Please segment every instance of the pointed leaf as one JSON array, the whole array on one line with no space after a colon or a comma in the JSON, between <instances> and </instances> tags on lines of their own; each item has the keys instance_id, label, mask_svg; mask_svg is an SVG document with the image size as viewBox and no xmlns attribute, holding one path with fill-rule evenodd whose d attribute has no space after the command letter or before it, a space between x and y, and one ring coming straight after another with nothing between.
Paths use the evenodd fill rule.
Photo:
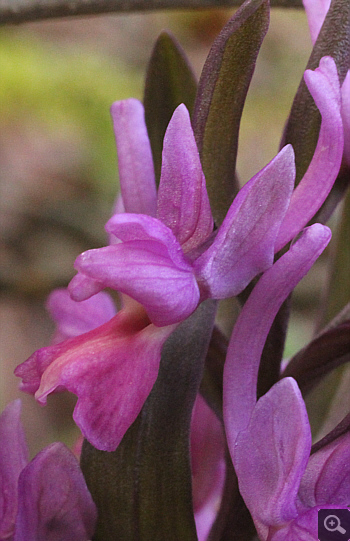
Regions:
<instances>
[{"instance_id":1,"label":"pointed leaf","mask_svg":"<svg viewBox=\"0 0 350 541\"><path fill-rule=\"evenodd\" d=\"M321 439L314 444L311 449L311 454L312 454L323 448L350 431L350 411L338 424L334 429Z\"/></svg>"},{"instance_id":2,"label":"pointed leaf","mask_svg":"<svg viewBox=\"0 0 350 541\"><path fill-rule=\"evenodd\" d=\"M216 303L211 300L201 304L197 311L173 333L164 346L158 379L139 417L126 434L118 449L113 453L99 452L85 441L82 454L82 467L90 491L98 507L99 521L94 541L115 541L116 531L120 541L196 541L196 534L192 508L189 445L191 414L201 377L203 365L215 317Z\"/></svg>"},{"instance_id":3,"label":"pointed leaf","mask_svg":"<svg viewBox=\"0 0 350 541\"><path fill-rule=\"evenodd\" d=\"M246 96L253 73L258 52L268 27L269 19L268 0L247 0L230 20L216 39L205 63L200 80L196 101L193 123L196 139L202 162L203 170L206 178L209 197L214 218L217 224L221 224L239 188L235 176L236 157L237 153L239 125Z\"/></svg>"},{"instance_id":4,"label":"pointed leaf","mask_svg":"<svg viewBox=\"0 0 350 541\"><path fill-rule=\"evenodd\" d=\"M237 478L230 457L227 457L226 470L226 478L223 495L220 508L218 514L207 541L256 541L256 530L251 516L239 491Z\"/></svg>"},{"instance_id":5,"label":"pointed leaf","mask_svg":"<svg viewBox=\"0 0 350 541\"><path fill-rule=\"evenodd\" d=\"M327 296L323 302L323 321L326 324L342 310L344 303L344 299L350 299L350 245L349 241L350 235L350 193L348 193L345 198L342 209L342 213L340 222L334 235L335 239L335 245L333 245L333 251L330 260L330 273L328 276L328 287Z\"/></svg>"},{"instance_id":6,"label":"pointed leaf","mask_svg":"<svg viewBox=\"0 0 350 541\"><path fill-rule=\"evenodd\" d=\"M144 96L145 118L151 145L157 182L159 183L161 168L161 160L164 134L173 113L177 106L184 103L191 114L194 104L197 84L194 75L183 50L174 37L166 32L162 32L159 37L154 47L147 71Z\"/></svg>"},{"instance_id":7,"label":"pointed leaf","mask_svg":"<svg viewBox=\"0 0 350 541\"><path fill-rule=\"evenodd\" d=\"M214 326L213 332L210 342L208 351L205 362L203 377L201 382L200 391L202 395L220 420L222 421L222 391L223 371L226 355L227 353L228 341L227 337L220 331L218 327Z\"/></svg>"},{"instance_id":8,"label":"pointed leaf","mask_svg":"<svg viewBox=\"0 0 350 541\"><path fill-rule=\"evenodd\" d=\"M259 397L265 394L278 380L280 376L281 366L288 326L291 304L291 294L282 305L275 318L271 327L265 343L261 357L258 374L257 395Z\"/></svg>"}]
</instances>

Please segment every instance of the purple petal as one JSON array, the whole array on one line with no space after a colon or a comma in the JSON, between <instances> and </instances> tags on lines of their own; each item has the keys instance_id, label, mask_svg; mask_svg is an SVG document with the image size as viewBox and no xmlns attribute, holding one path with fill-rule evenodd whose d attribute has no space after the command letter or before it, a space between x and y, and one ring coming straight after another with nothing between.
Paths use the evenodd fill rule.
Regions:
<instances>
[{"instance_id":1,"label":"purple petal","mask_svg":"<svg viewBox=\"0 0 350 541\"><path fill-rule=\"evenodd\" d=\"M19 480L19 506L16 527L15 541L88 541L93 537L97 515L96 509L75 456L62 443L54 443L39 453L24 469Z\"/></svg>"},{"instance_id":2,"label":"purple petal","mask_svg":"<svg viewBox=\"0 0 350 541\"><path fill-rule=\"evenodd\" d=\"M233 460L238 479L240 492L255 522L270 526L279 526L297 517L296 498L302 476L305 470L311 449L311 432L305 405L296 382L291 378L284 378L272 387L269 392L258 401L255 407L248 427L238 435L235 446Z\"/></svg>"},{"instance_id":3,"label":"purple petal","mask_svg":"<svg viewBox=\"0 0 350 541\"><path fill-rule=\"evenodd\" d=\"M117 147L120 184L124 204L126 212L139 213L155 216L157 198L152 154L144 118L144 112L143 105L135 98L117 102L112 105L111 110Z\"/></svg>"},{"instance_id":4,"label":"purple petal","mask_svg":"<svg viewBox=\"0 0 350 541\"><path fill-rule=\"evenodd\" d=\"M245 304L235 325L230 341L224 371L224 415L226 432L230 450L233 455L235 441L238 433L247 427L256 402L256 391L258 370L261 354L271 325L281 305L300 280L308 271L330 240L331 233L328 228L319 224L315 224L305 230L300 238L260 279Z\"/></svg>"},{"instance_id":5,"label":"purple petal","mask_svg":"<svg viewBox=\"0 0 350 541\"><path fill-rule=\"evenodd\" d=\"M153 323L159 326L164 326L181 321L190 315L198 305L199 299L199 291L192 267L189 262L185 259L180 246L171 230L155 218L139 215L122 214L114 216L107 224L106 229L124 242L115 245L83 253L76 260L76 268L82 273L103 283L106 287L110 287L128 295L143 305Z\"/></svg>"},{"instance_id":6,"label":"purple petal","mask_svg":"<svg viewBox=\"0 0 350 541\"><path fill-rule=\"evenodd\" d=\"M47 307L57 326L57 333L54 342L56 343L67 338L78 336L87 332L107 322L115 316L116 310L113 302L111 298L107 293L101 292L95 295L89 299L81 302L76 302L72 300L67 289L57 289L50 294L47 303Z\"/></svg>"},{"instance_id":7,"label":"purple petal","mask_svg":"<svg viewBox=\"0 0 350 541\"><path fill-rule=\"evenodd\" d=\"M330 6L331 0L303 0L304 7L306 12L310 32L312 41L313 45L314 44L318 36L320 30L322 26L327 13Z\"/></svg>"},{"instance_id":8,"label":"purple petal","mask_svg":"<svg viewBox=\"0 0 350 541\"><path fill-rule=\"evenodd\" d=\"M104 284L85 275L79 272L76 276L74 276L68 286L68 291L73 301L79 302L83 301L101 292L105 288Z\"/></svg>"},{"instance_id":9,"label":"purple petal","mask_svg":"<svg viewBox=\"0 0 350 541\"><path fill-rule=\"evenodd\" d=\"M203 289L209 296L219 299L236 295L242 291L257 274L265 270L273 264L275 238L279 229L281 221L287 209L295 178L294 155L292 147L288 145L241 190L231 206L227 215L211 247L201 256L197 260L195 264L196 273Z\"/></svg>"},{"instance_id":10,"label":"purple petal","mask_svg":"<svg viewBox=\"0 0 350 541\"><path fill-rule=\"evenodd\" d=\"M45 404L47 395L59 388L63 387L77 395L78 399L73 417L86 438L98 449L109 451L115 450L127 430L139 413L157 377L162 345L176 326L158 328L151 324L142 308L138 304L138 311L121 310L112 320L100 327L86 334L38 351L16 369L16 375L24 378L23 386L25 390L32 389L39 378L40 384L35 396L40 403Z\"/></svg>"},{"instance_id":11,"label":"purple petal","mask_svg":"<svg viewBox=\"0 0 350 541\"><path fill-rule=\"evenodd\" d=\"M303 178L293 193L290 204L281 226L276 242L275 251L279 251L284 245L295 237L299 232L313 217L322 205L330 191L338 174L342 159L344 138L342 121L340 112L341 102L339 80L336 65L333 59L329 57L323 57L320 62L320 67L314 71L306 70L304 78L310 92L321 114L322 119L318 142L313 158Z\"/></svg>"},{"instance_id":12,"label":"purple petal","mask_svg":"<svg viewBox=\"0 0 350 541\"><path fill-rule=\"evenodd\" d=\"M316 40L319 32L329 9L331 1L329 0L303 0L304 5L308 21L311 37L313 44ZM344 128L344 157L348 164L350 164L350 72L348 72L341 89L342 105L341 111Z\"/></svg>"},{"instance_id":13,"label":"purple petal","mask_svg":"<svg viewBox=\"0 0 350 541\"><path fill-rule=\"evenodd\" d=\"M21 404L20 400L15 400L8 405L0 416L0 488L0 539L8 539L13 535L17 511L17 485L19 476L22 470L26 466L28 459L28 452L25 440L25 436L20 419Z\"/></svg>"},{"instance_id":14,"label":"purple petal","mask_svg":"<svg viewBox=\"0 0 350 541\"><path fill-rule=\"evenodd\" d=\"M198 152L191 125L189 114L186 108L182 103L175 111L165 134L163 147L161 179L158 194L158 204L157 215L160 220L171 229L185 252L192 250L206 240L213 230L213 221L203 173Z\"/></svg>"},{"instance_id":15,"label":"purple petal","mask_svg":"<svg viewBox=\"0 0 350 541\"><path fill-rule=\"evenodd\" d=\"M341 90L342 100L342 115L344 130L344 156L346 161L349 166L350 164L350 71L348 71Z\"/></svg>"},{"instance_id":16,"label":"purple petal","mask_svg":"<svg viewBox=\"0 0 350 541\"><path fill-rule=\"evenodd\" d=\"M191 432L191 453L193 508L195 513L200 511L208 502L213 500L216 504L220 501L225 475L225 442L222 424L200 395L198 395L195 404L192 415Z\"/></svg>"},{"instance_id":17,"label":"purple petal","mask_svg":"<svg viewBox=\"0 0 350 541\"><path fill-rule=\"evenodd\" d=\"M289 523L283 528L270 528L268 539L270 541L318 541L318 508L314 508L299 516L294 520Z\"/></svg>"},{"instance_id":18,"label":"purple petal","mask_svg":"<svg viewBox=\"0 0 350 541\"><path fill-rule=\"evenodd\" d=\"M113 339L117 339L125 333L127 337L132 332L136 332L144 328L149 324L149 319L139 304L139 311L136 307L133 312L133 322L129 321L132 317L129 311L120 312L119 314L103 325L88 332L66 340L57 344L47 347L43 347L35 352L24 362L15 369L15 375L23 379L19 389L34 395L38 390L40 386L42 376L52 363L59 360L58 365L69 361L79 351L89 351L92 355L95 347L102 354L105 348L108 347ZM51 392L58 386L53 383L53 389L47 393Z\"/></svg>"},{"instance_id":19,"label":"purple petal","mask_svg":"<svg viewBox=\"0 0 350 541\"><path fill-rule=\"evenodd\" d=\"M119 348L114 347L112 351L104 357L102 366L96 367L96 358L80 359L62 373L62 383L79 397L73 417L83 434L96 448L107 451L114 451L118 446L125 433L139 414L157 378L162 347L165 341L174 330L174 325L160 328L150 325L146 329L120 344Z\"/></svg>"},{"instance_id":20,"label":"purple petal","mask_svg":"<svg viewBox=\"0 0 350 541\"><path fill-rule=\"evenodd\" d=\"M194 512L194 517L196 526L197 540L200 541L207 541L209 537L209 534L217 516L220 503L220 499L215 499L206 503L206 505L196 512Z\"/></svg>"},{"instance_id":21,"label":"purple petal","mask_svg":"<svg viewBox=\"0 0 350 541\"><path fill-rule=\"evenodd\" d=\"M328 504L336 505L340 507L346 507L349 505L350 485L350 432L319 450L311 456L304 476L302 480L299 495L300 499L304 505L312 506L322 506L327 507Z\"/></svg>"}]
</instances>

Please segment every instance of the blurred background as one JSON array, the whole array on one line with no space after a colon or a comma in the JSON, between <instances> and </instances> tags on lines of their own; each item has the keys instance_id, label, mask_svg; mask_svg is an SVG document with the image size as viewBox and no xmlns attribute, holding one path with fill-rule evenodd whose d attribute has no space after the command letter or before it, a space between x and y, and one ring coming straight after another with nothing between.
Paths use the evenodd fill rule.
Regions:
<instances>
[{"instance_id":1,"label":"blurred background","mask_svg":"<svg viewBox=\"0 0 350 541\"><path fill-rule=\"evenodd\" d=\"M40 407L33 398L18 391L18 381L13 374L14 368L35 350L49 344L54 327L45 309L46 297L53 288L66 286L74 274L73 263L77 255L86 249L104 245L106 241L104 229L118 190L116 153L109 108L113 101L133 96L142 99L145 70L155 41L162 29L170 30L183 46L198 77L212 42L233 11L213 10L197 12L180 12L116 15L32 23L17 27L0 28L1 80L0 183L0 408L19 395L23 401L23 418L32 454L57 438L72 446L79 434L71 419L75 398L67 393L50 396L46 408ZM303 10L276 10L272 12L270 29L262 47L242 120L238 162L238 171L243 184L276 154L285 121L312 47ZM313 332L313 318L325 279L322 261L300 286L294 300L295 313L286 354L290 354L304 344Z\"/></svg>"}]
</instances>

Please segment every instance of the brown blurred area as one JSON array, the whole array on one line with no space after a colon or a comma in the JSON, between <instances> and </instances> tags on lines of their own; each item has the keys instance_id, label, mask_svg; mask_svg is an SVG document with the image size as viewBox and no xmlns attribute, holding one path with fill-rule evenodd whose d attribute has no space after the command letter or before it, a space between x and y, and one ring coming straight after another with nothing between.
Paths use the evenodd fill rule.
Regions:
<instances>
[{"instance_id":1,"label":"brown blurred area","mask_svg":"<svg viewBox=\"0 0 350 541\"><path fill-rule=\"evenodd\" d=\"M13 76L12 96L6 96L6 84L0 134L0 363L0 385L1 409L13 398L21 397L23 401L23 417L32 454L55 439L61 439L71 446L79 434L70 417L75 399L67 393L51 396L45 409L36 404L33 397L18 392L18 381L13 375L14 368L35 350L49 343L54 327L45 310L45 300L50 290L67 284L74 274L73 261L82 250L103 245L105 241L104 227L117 191L117 172L112 129L107 120L103 128L97 127L99 115L107 115L111 102L131 95L142 97L142 83L148 59L159 31L169 29L182 44L198 76L212 41L232 12L225 10L194 13L189 12L102 16L91 18L34 23L4 30L5 41L2 47L21 48L24 42L28 54L32 43L35 50L40 50L37 80L34 68L27 81L25 67L19 62L4 73ZM242 122L238 169L243 183L275 155L293 95L298 85L311 48L305 16L301 11L277 10L272 13L271 27L262 49ZM86 83L82 86L81 100L74 98L84 112L70 121L66 106L72 99L72 86L64 78L73 76L77 64ZM104 78L108 69L120 83L101 90L96 83L100 73ZM50 100L44 105L45 113L40 112L42 84L46 84L55 106L50 110ZM17 107L16 78L22 69L21 107ZM70 74L61 69L66 56L74 59ZM65 76L55 79L55 61ZM107 156L100 155L105 145L111 149ZM97 144L100 148L98 157L91 159ZM59 83L61 102L55 100ZM94 90L88 93L89 76ZM47 54L48 64L40 65ZM26 104L26 84L30 90ZM37 103L33 109L33 98L37 94ZM95 103L91 123L89 113ZM66 102L62 89L66 86Z\"/></svg>"}]
</instances>

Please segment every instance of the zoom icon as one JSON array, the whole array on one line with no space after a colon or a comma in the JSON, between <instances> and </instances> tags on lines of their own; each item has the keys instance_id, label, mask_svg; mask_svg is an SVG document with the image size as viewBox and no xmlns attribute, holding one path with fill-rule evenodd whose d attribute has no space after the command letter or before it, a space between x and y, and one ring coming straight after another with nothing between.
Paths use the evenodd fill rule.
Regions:
<instances>
[{"instance_id":1,"label":"zoom icon","mask_svg":"<svg viewBox=\"0 0 350 541\"><path fill-rule=\"evenodd\" d=\"M323 509L318 511L318 537L319 541L350 541L350 513L348 509Z\"/></svg>"}]
</instances>

